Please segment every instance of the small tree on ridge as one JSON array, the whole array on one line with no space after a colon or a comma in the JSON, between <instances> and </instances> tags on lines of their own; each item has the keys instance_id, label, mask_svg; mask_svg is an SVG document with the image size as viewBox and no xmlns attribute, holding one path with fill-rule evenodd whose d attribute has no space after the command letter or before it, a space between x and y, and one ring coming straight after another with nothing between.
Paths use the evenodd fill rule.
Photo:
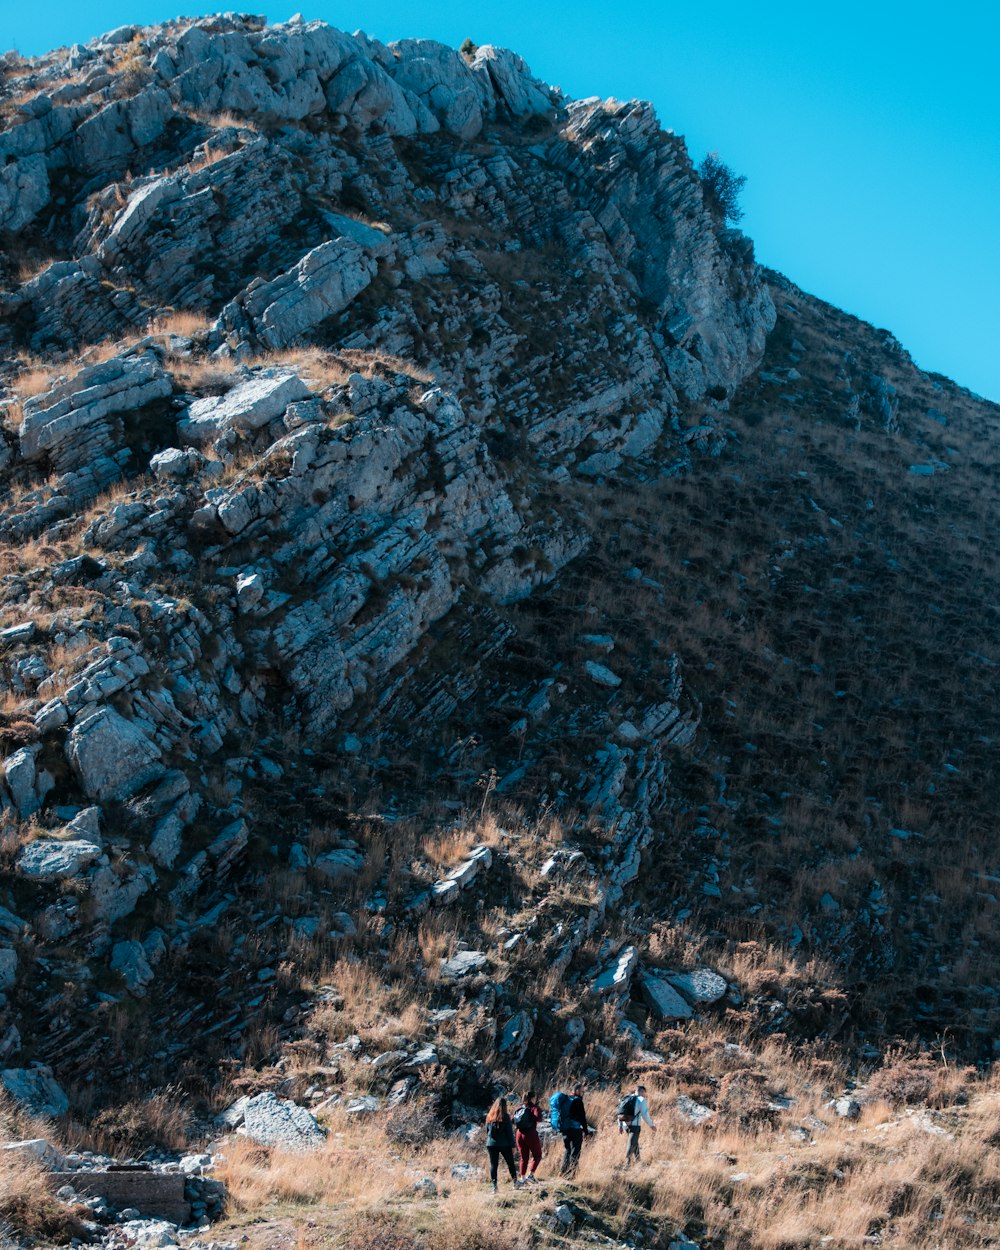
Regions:
<instances>
[{"instance_id":1,"label":"small tree on ridge","mask_svg":"<svg viewBox=\"0 0 1000 1250\"><path fill-rule=\"evenodd\" d=\"M747 181L746 175L737 175L719 156L718 152L709 152L698 167L698 173L702 182L704 199L707 207L720 224L739 222L745 216L738 200Z\"/></svg>"}]
</instances>

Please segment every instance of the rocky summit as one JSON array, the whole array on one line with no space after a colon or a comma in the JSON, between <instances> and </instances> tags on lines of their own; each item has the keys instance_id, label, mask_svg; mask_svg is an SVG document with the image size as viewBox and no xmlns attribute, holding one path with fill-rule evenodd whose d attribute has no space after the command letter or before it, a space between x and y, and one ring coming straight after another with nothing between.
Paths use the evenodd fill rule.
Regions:
<instances>
[{"instance_id":1,"label":"rocky summit","mask_svg":"<svg viewBox=\"0 0 1000 1250\"><path fill-rule=\"evenodd\" d=\"M640 1072L688 1136L716 1123L780 1135L790 1151L874 1106L928 1104L916 1132L959 1139L970 1123L933 1119L969 1073L1000 1049L1000 859L996 847L997 407L916 366L891 333L847 316L766 269L648 102L566 98L507 49L409 39L388 45L317 22L227 15L115 32L34 60L0 57L0 1006L0 1065L15 1156L64 1180L84 1233L113 1245L172 1245L178 1224L220 1219L225 1205L205 1143L229 1133L231 1209L250 1210L260 1152L298 1157L275 1201L307 1183L305 1157L385 1122L395 1151L452 1150L399 1181L412 1203L479 1176L474 1126L499 1090L582 1077L604 1092ZM800 1246L793 1232L752 1241L739 1226L738 1168L714 1200L636 1215L575 1190L530 1226L535 1240L579 1234L608 1245ZM156 1224L101 1177L116 1159L143 1155ZM351 1250L412 1250L398 1227L348 1232ZM910 1200L889 1196L857 1235L887 1241ZM982 1245L979 1207L939 1244ZM36 1129L28 1114L64 1125L69 1162Z\"/></svg>"}]
</instances>

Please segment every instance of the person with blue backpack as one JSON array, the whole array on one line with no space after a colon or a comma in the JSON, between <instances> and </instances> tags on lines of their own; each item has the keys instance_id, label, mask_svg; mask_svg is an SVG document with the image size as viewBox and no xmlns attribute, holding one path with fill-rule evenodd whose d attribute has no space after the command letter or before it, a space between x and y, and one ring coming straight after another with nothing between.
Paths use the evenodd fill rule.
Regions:
<instances>
[{"instance_id":1,"label":"person with blue backpack","mask_svg":"<svg viewBox=\"0 0 1000 1250\"><path fill-rule=\"evenodd\" d=\"M593 1130L589 1126L582 1096L582 1086L577 1082L573 1087L571 1096L560 1090L551 1096L549 1102L551 1128L562 1135L564 1154L561 1169L561 1175L571 1175L575 1170L579 1161L584 1136L590 1136Z\"/></svg>"}]
</instances>

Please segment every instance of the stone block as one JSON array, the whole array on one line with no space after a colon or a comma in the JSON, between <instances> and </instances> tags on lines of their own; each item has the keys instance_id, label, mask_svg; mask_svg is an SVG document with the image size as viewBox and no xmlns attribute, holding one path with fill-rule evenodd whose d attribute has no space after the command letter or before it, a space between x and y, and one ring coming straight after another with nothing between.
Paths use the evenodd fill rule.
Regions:
<instances>
[{"instance_id":1,"label":"stone block","mask_svg":"<svg viewBox=\"0 0 1000 1250\"><path fill-rule=\"evenodd\" d=\"M111 1206L119 1210L130 1208L137 1210L144 1216L156 1216L179 1225L187 1223L190 1218L190 1207L184 1196L185 1178L181 1173L162 1173L144 1169L123 1168L117 1169L49 1173L49 1178L53 1191L69 1184L78 1194L102 1198Z\"/></svg>"}]
</instances>

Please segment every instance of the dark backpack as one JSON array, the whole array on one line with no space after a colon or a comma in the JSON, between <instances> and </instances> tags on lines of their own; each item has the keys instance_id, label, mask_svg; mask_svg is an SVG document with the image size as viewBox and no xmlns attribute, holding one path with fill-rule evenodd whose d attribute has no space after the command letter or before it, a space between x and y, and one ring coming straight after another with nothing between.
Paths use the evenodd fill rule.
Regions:
<instances>
[{"instance_id":1,"label":"dark backpack","mask_svg":"<svg viewBox=\"0 0 1000 1250\"><path fill-rule=\"evenodd\" d=\"M536 1127L536 1120L531 1108L525 1104L518 1108L514 1115L513 1122L515 1129L524 1134L530 1133Z\"/></svg>"},{"instance_id":2,"label":"dark backpack","mask_svg":"<svg viewBox=\"0 0 1000 1250\"><path fill-rule=\"evenodd\" d=\"M552 1129L557 1132L562 1132L564 1119L568 1118L568 1112L570 1100L568 1095L561 1091L553 1094L550 1099L550 1121Z\"/></svg>"},{"instance_id":3,"label":"dark backpack","mask_svg":"<svg viewBox=\"0 0 1000 1250\"><path fill-rule=\"evenodd\" d=\"M618 1106L616 1114L617 1119L631 1123L635 1115L637 1100L637 1096L634 1094L623 1097Z\"/></svg>"}]
</instances>

